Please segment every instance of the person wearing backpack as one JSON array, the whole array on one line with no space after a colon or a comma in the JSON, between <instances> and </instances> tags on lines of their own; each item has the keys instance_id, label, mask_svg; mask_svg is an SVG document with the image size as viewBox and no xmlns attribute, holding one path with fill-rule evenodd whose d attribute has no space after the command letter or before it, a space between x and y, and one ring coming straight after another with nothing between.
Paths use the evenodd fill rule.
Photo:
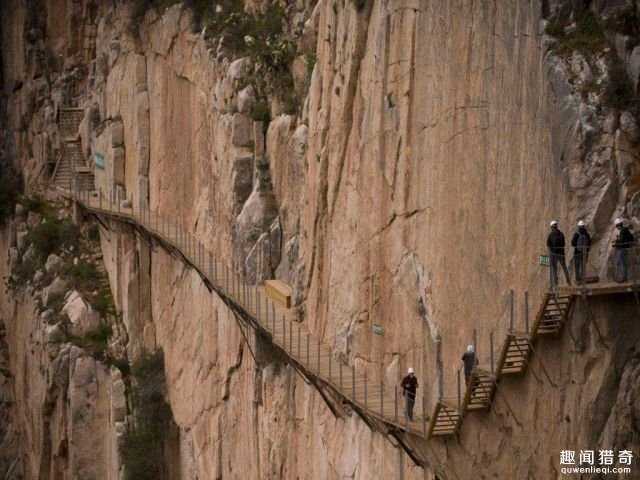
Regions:
<instances>
[{"instance_id":1,"label":"person wearing backpack","mask_svg":"<svg viewBox=\"0 0 640 480\"><path fill-rule=\"evenodd\" d=\"M574 247L574 258L575 277L576 283L580 284L584 282L586 267L588 261L588 257L591 244L591 238L588 232L584 221L580 220L578 223L578 229L574 234L571 243L572 247Z\"/></svg>"}]
</instances>

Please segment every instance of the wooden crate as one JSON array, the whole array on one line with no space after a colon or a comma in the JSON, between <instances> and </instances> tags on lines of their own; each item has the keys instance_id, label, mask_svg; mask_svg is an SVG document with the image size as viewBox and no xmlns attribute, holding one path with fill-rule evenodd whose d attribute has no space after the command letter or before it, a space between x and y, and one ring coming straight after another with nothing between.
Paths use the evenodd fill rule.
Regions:
<instances>
[{"instance_id":1,"label":"wooden crate","mask_svg":"<svg viewBox=\"0 0 640 480\"><path fill-rule=\"evenodd\" d=\"M292 290L290 286L283 282L279 280L274 279L272 280L265 280L264 285L265 291L270 298L274 301L280 304L286 308L291 308L292 300Z\"/></svg>"}]
</instances>

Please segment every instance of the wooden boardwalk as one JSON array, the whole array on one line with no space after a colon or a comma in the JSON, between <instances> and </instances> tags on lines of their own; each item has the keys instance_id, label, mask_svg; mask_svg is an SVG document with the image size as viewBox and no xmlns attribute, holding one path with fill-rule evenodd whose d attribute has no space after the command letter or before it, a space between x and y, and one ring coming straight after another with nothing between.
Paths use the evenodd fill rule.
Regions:
<instances>
[{"instance_id":1,"label":"wooden boardwalk","mask_svg":"<svg viewBox=\"0 0 640 480\"><path fill-rule=\"evenodd\" d=\"M490 408L501 378L505 376L525 374L537 341L549 336L559 335L568 320L576 296L610 295L633 292L638 295L640 284L591 284L584 286L560 287L557 292L545 294L531 328L521 332L511 330L507 333L498 354L497 363L489 368L475 368L463 393L458 370L458 398L439 398L432 407L430 416L426 415L425 399L416 403L421 407L412 421L406 419L404 413L404 398L399 394L399 385L389 385L368 376L366 369L347 364L341 355L335 353L332 348L307 329L305 324L295 321L281 302L274 302L260 285L250 285L222 259L218 258L190 233L179 226L170 218L153 211L126 208L119 202L92 191L93 183L64 180L57 183L57 193L75 201L92 214L127 223L156 241L198 272L207 286L218 294L234 313L242 328L251 327L270 340L284 354L303 377L317 388L333 409L325 393L329 389L343 406L348 406L362 417L370 427L392 436L417 464L424 465L427 459L415 449L415 441L407 441L402 436L407 434L423 441L431 437L445 438L457 434L466 416L475 411L486 411ZM73 142L81 116L76 108L61 112L62 134ZM74 184L84 189L76 191L69 190Z\"/></svg>"},{"instance_id":2,"label":"wooden boardwalk","mask_svg":"<svg viewBox=\"0 0 640 480\"><path fill-rule=\"evenodd\" d=\"M393 429L398 429L424 438L428 432L425 412L416 412L413 421L408 421L404 414L404 399L396 385L390 386L368 376L366 370L349 365L333 352L332 348L307 329L305 324L293 320L286 309L269 297L262 286L247 284L239 273L234 272L226 263L215 257L200 241L173 222L170 218L148 210L140 211L126 208L92 192L83 191L75 200L91 213L110 217L133 225L155 238L165 246L180 255L184 261L197 270L204 280L251 325L267 335L272 341L295 365L306 377L319 386L330 388L362 415L381 422Z\"/></svg>"},{"instance_id":3,"label":"wooden boardwalk","mask_svg":"<svg viewBox=\"0 0 640 480\"><path fill-rule=\"evenodd\" d=\"M577 291L564 288L557 293L546 293L529 332L511 332L506 335L495 366L495 375L482 368L475 368L462 399L446 398L437 401L430 416L418 411L412 422L404 417L404 400L396 385L390 386L367 377L367 371L345 363L330 347L306 328L305 324L294 321L281 303L272 301L261 286L247 284L240 275L219 259L192 235L181 228L169 218L148 210L139 211L123 207L91 192L83 192L75 200L91 213L105 216L133 225L156 239L167 248L179 254L183 260L199 272L205 282L252 326L267 335L303 375L319 388L328 388L365 418L381 422L391 431L402 431L424 438L456 435L467 414L473 411L490 409L500 377L525 373L531 357L534 343L543 337L558 335L568 319ZM590 295L603 295L634 291L631 285L599 285L589 286Z\"/></svg>"}]
</instances>

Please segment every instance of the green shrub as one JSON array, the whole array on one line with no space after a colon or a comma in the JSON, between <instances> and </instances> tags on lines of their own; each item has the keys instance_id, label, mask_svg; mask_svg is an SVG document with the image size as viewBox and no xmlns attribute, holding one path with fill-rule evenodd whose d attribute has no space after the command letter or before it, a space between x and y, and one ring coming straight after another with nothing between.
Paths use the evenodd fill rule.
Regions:
<instances>
[{"instance_id":1,"label":"green shrub","mask_svg":"<svg viewBox=\"0 0 640 480\"><path fill-rule=\"evenodd\" d=\"M135 36L139 36L139 26L148 10L153 8L161 14L168 8L174 4L179 2L181 0L134 0L131 12L131 17L129 26L130 30Z\"/></svg>"},{"instance_id":2,"label":"green shrub","mask_svg":"<svg viewBox=\"0 0 640 480\"><path fill-rule=\"evenodd\" d=\"M571 32L565 33L565 24L559 19L550 22L545 29L546 33L557 38L558 42L554 49L560 54L569 54L576 50L588 56L601 51L608 45L604 34L604 30L598 18L588 9L577 19L575 29Z\"/></svg>"},{"instance_id":3,"label":"green shrub","mask_svg":"<svg viewBox=\"0 0 640 480\"><path fill-rule=\"evenodd\" d=\"M545 30L546 34L556 38L562 38L565 34L563 22L558 18L551 21L546 25Z\"/></svg>"},{"instance_id":4,"label":"green shrub","mask_svg":"<svg viewBox=\"0 0 640 480\"><path fill-rule=\"evenodd\" d=\"M604 26L606 29L630 37L634 45L637 44L640 36L640 20L634 6L630 5L629 6L613 15L605 21Z\"/></svg>"},{"instance_id":5,"label":"green shrub","mask_svg":"<svg viewBox=\"0 0 640 480\"><path fill-rule=\"evenodd\" d=\"M68 340L72 343L82 348L87 351L96 358L103 359L105 356L108 345L108 341L113 333L111 325L107 323L103 322L100 326L93 330L88 332L82 337L79 336L69 335Z\"/></svg>"},{"instance_id":6,"label":"green shrub","mask_svg":"<svg viewBox=\"0 0 640 480\"><path fill-rule=\"evenodd\" d=\"M35 260L30 260L28 261L23 259L22 261L14 265L10 276L7 277L7 287L13 290L15 290L25 285L28 280L32 279L36 272L41 266L41 262L39 263Z\"/></svg>"},{"instance_id":7,"label":"green shrub","mask_svg":"<svg viewBox=\"0 0 640 480\"><path fill-rule=\"evenodd\" d=\"M73 247L77 249L80 232L78 228L68 219L57 219L53 217L46 217L45 221L34 227L27 235L27 243L32 243L39 257L45 260L52 253L59 252L63 249L67 249Z\"/></svg>"},{"instance_id":8,"label":"green shrub","mask_svg":"<svg viewBox=\"0 0 640 480\"><path fill-rule=\"evenodd\" d=\"M68 265L65 269L65 274L69 279L73 288L83 291L89 290L90 291L100 288L100 273L95 265L95 264L88 262L84 260L80 260L77 264Z\"/></svg>"},{"instance_id":9,"label":"green shrub","mask_svg":"<svg viewBox=\"0 0 640 480\"><path fill-rule=\"evenodd\" d=\"M85 298L89 301L94 309L104 317L116 314L115 304L114 304L110 289L104 279L104 275L97 267L95 263L84 260L80 260L77 264L71 264L66 267L64 271L64 276L70 280L71 287L82 293Z\"/></svg>"},{"instance_id":10,"label":"green shrub","mask_svg":"<svg viewBox=\"0 0 640 480\"><path fill-rule=\"evenodd\" d=\"M91 297L91 303L94 309L98 312L104 317L111 315L115 315L117 313L111 292L109 288L104 287L99 290L97 294Z\"/></svg>"},{"instance_id":11,"label":"green shrub","mask_svg":"<svg viewBox=\"0 0 640 480\"><path fill-rule=\"evenodd\" d=\"M270 112L270 108L265 98L259 98L255 103L252 109L250 114L251 118L255 121L260 121L267 125L271 121Z\"/></svg>"},{"instance_id":12,"label":"green shrub","mask_svg":"<svg viewBox=\"0 0 640 480\"><path fill-rule=\"evenodd\" d=\"M132 395L135 421L124 436L121 453L125 470L125 479L130 480L156 480L163 477L166 459L164 453L165 443L172 419L170 407L165 400L166 383L163 354L159 351L154 353L145 355L131 366L131 373L133 377L132 388Z\"/></svg>"},{"instance_id":13,"label":"green shrub","mask_svg":"<svg viewBox=\"0 0 640 480\"><path fill-rule=\"evenodd\" d=\"M108 343L109 338L112 336L113 332L111 325L105 322L103 322L96 330L91 331L86 334L85 339L92 344L99 347L103 350L106 350Z\"/></svg>"},{"instance_id":14,"label":"green shrub","mask_svg":"<svg viewBox=\"0 0 640 480\"><path fill-rule=\"evenodd\" d=\"M52 210L49 204L39 195L36 194L31 196L24 196L20 199L20 203L24 206L26 210L32 212L40 214L44 216L52 216Z\"/></svg>"},{"instance_id":15,"label":"green shrub","mask_svg":"<svg viewBox=\"0 0 640 480\"><path fill-rule=\"evenodd\" d=\"M120 370L124 376L128 376L131 372L131 368L129 363L126 358L118 358L108 357L106 360L107 364L112 365Z\"/></svg>"},{"instance_id":16,"label":"green shrub","mask_svg":"<svg viewBox=\"0 0 640 480\"><path fill-rule=\"evenodd\" d=\"M92 242L98 242L100 239L100 230L98 224L95 223L91 225L87 231L87 238Z\"/></svg>"}]
</instances>

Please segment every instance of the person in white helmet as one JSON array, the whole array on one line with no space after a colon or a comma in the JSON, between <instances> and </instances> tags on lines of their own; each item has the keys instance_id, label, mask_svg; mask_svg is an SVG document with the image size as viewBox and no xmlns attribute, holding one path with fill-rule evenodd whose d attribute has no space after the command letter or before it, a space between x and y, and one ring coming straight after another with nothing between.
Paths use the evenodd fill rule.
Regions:
<instances>
[{"instance_id":1,"label":"person in white helmet","mask_svg":"<svg viewBox=\"0 0 640 480\"><path fill-rule=\"evenodd\" d=\"M615 257L616 273L615 278L616 282L621 283L627 282L629 278L628 271L628 265L629 249L633 246L635 239L629 228L624 225L624 220L621 218L616 218L615 223L618 233L616 238L613 243L615 250Z\"/></svg>"},{"instance_id":2,"label":"person in white helmet","mask_svg":"<svg viewBox=\"0 0 640 480\"><path fill-rule=\"evenodd\" d=\"M409 368L407 375L403 379L401 383L402 394L405 398L406 412L406 416L409 421L413 421L413 410L415 402L416 394L418 386L418 382L414 372L414 368Z\"/></svg>"},{"instance_id":3,"label":"person in white helmet","mask_svg":"<svg viewBox=\"0 0 640 480\"><path fill-rule=\"evenodd\" d=\"M463 363L464 369L465 381L468 386L473 369L477 366L478 362L476 355L474 345L468 345L466 351L463 355L461 359Z\"/></svg>"},{"instance_id":4,"label":"person in white helmet","mask_svg":"<svg viewBox=\"0 0 640 480\"><path fill-rule=\"evenodd\" d=\"M574 249L574 257L573 255L575 274L575 281L579 284L583 283L585 274L586 267L588 260L588 256L591 244L591 238L588 232L584 221L580 220L578 223L578 227L572 238L571 244Z\"/></svg>"},{"instance_id":5,"label":"person in white helmet","mask_svg":"<svg viewBox=\"0 0 640 480\"><path fill-rule=\"evenodd\" d=\"M565 237L558 227L558 223L555 219L550 222L551 230L547 239L547 244L550 260L550 274L551 286L554 290L558 284L558 263L563 269L567 283L567 284L571 285L570 277L565 258Z\"/></svg>"}]
</instances>

